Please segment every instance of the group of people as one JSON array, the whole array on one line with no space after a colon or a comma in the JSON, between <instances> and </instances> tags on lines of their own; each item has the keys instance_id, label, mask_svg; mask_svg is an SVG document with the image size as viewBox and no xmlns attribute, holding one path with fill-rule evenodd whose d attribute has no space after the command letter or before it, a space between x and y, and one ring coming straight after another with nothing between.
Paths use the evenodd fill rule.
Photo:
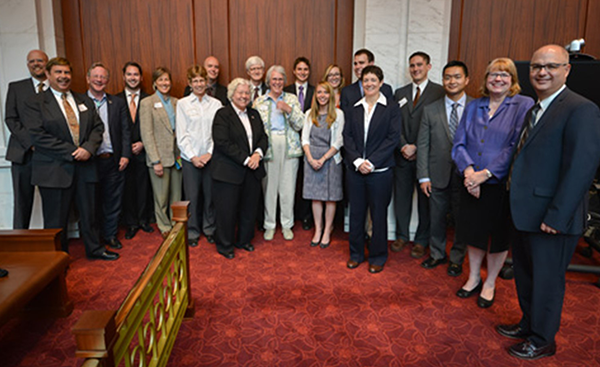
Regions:
<instances>
[{"instance_id":1,"label":"group of people","mask_svg":"<svg viewBox=\"0 0 600 367\"><path fill-rule=\"evenodd\" d=\"M600 159L600 113L597 106L564 86L571 67L566 49L550 44L535 51L530 64L530 79L539 101L522 95L514 61L501 57L490 62L481 83L481 97L475 100L464 92L471 79L466 64L452 60L443 67L441 86L428 79L431 62L426 52L414 52L409 59L411 83L393 92L369 50L361 49L354 54L353 69L358 81L345 87L341 67L329 64L316 88L309 84L310 60L300 56L293 65L294 83L288 85L285 68L275 64L266 71L263 59L252 55L245 64L249 79L236 78L226 87L217 83L220 62L212 56L188 69L186 95L181 100L171 95L172 74L162 66L152 72L153 95L142 92L142 66L130 61L123 68L124 91L116 96L105 93L110 71L101 63L92 64L87 73L88 92L84 95L70 91L71 64L61 57L50 59L41 50L30 51L26 60L32 77L9 85L5 120L11 132L6 158L12 162L15 228L29 228L34 186L40 187L45 228L63 228L62 249L68 250L66 233L70 208L75 203L80 217L80 229L88 258L114 260L120 255L104 247L122 248L116 234L120 219L128 226L124 237L131 240L139 229L150 232L152 215L164 237L172 228L170 204L184 197L190 201L188 244L196 247L202 234L227 259L235 258L235 248L252 252L256 226L263 229L266 242L275 239L278 213L283 239L292 241L295 218L301 220L304 229L315 228L309 246L327 248L331 242L337 202L346 198L349 205L349 270L367 260L369 273L381 273L388 257L387 210L394 196L396 239L389 248L398 253L410 243L409 227L413 194L417 190L419 223L410 252L415 259L429 255L420 265L429 270L448 262L447 275L459 277L467 253L469 257L469 279L455 294L463 299L476 295L479 308L491 307L495 298L495 283L512 242L516 284L523 317L518 324L497 326L501 335L526 340L510 348L509 353L528 360L554 354L565 285L565 271L585 224L586 193ZM447 216L451 212L456 229L450 252L446 253ZM484 258L487 263L487 276L484 282L481 271Z\"/></svg>"}]
</instances>

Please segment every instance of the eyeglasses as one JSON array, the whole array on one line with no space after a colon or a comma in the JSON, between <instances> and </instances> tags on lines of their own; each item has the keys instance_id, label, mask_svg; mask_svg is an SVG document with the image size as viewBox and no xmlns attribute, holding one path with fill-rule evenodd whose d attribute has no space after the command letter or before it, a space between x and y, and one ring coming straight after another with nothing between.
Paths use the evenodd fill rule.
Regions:
<instances>
[{"instance_id":1,"label":"eyeglasses","mask_svg":"<svg viewBox=\"0 0 600 367\"><path fill-rule=\"evenodd\" d=\"M508 73L502 72L496 72L494 73L489 73L488 76L489 79L495 79L499 77L504 80L508 79L512 76Z\"/></svg>"},{"instance_id":2,"label":"eyeglasses","mask_svg":"<svg viewBox=\"0 0 600 367\"><path fill-rule=\"evenodd\" d=\"M342 75L339 73L331 73L327 75L328 79L330 77L339 77Z\"/></svg>"},{"instance_id":3,"label":"eyeglasses","mask_svg":"<svg viewBox=\"0 0 600 367\"><path fill-rule=\"evenodd\" d=\"M539 72L543 69L544 69L549 72L557 71L556 70L560 67L565 66L568 64L566 63L550 63L548 64L531 64L530 67L530 71L535 73Z\"/></svg>"}]
</instances>

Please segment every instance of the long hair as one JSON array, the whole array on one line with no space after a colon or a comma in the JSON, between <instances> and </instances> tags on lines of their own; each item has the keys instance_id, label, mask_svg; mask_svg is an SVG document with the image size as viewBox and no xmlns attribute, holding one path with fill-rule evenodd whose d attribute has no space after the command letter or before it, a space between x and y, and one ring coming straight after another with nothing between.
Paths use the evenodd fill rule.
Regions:
<instances>
[{"instance_id":1,"label":"long hair","mask_svg":"<svg viewBox=\"0 0 600 367\"><path fill-rule=\"evenodd\" d=\"M322 81L316 86L312 101L312 106L310 112L310 117L314 125L318 127L318 120L319 104L317 100L317 89L322 86L330 95L327 107L327 114L326 121L329 129L335 121L337 117L336 109L335 104L335 96L333 88L328 82L324 82Z\"/></svg>"},{"instance_id":2,"label":"long hair","mask_svg":"<svg viewBox=\"0 0 600 367\"><path fill-rule=\"evenodd\" d=\"M323 82L327 82L328 75L331 71L334 68L338 68L338 69L340 73L340 85L338 86L338 90L341 91L341 90L345 85L345 81L341 67L336 64L330 64L326 69L324 74L321 80Z\"/></svg>"}]
</instances>

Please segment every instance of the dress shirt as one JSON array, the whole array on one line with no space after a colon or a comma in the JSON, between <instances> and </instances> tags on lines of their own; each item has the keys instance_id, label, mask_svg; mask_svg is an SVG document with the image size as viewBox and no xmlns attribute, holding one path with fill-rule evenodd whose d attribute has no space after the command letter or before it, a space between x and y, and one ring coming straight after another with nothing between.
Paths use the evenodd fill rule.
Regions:
<instances>
[{"instance_id":1,"label":"dress shirt","mask_svg":"<svg viewBox=\"0 0 600 367\"><path fill-rule=\"evenodd\" d=\"M170 101L171 97L167 95L168 96L166 96L161 93L157 91L157 95L158 95L168 116L173 131L175 131L176 124L175 123L175 112L173 108L173 106Z\"/></svg>"},{"instance_id":2,"label":"dress shirt","mask_svg":"<svg viewBox=\"0 0 600 367\"><path fill-rule=\"evenodd\" d=\"M38 88L39 88L38 86L41 82L43 85L43 91L46 91L49 87L49 80L47 79L42 82L33 77L31 77L34 88L34 92L35 90L36 94L39 93Z\"/></svg>"},{"instance_id":3,"label":"dress shirt","mask_svg":"<svg viewBox=\"0 0 600 367\"><path fill-rule=\"evenodd\" d=\"M536 120L534 123L534 127L540 119L543 114L556 97L566 88L566 85L563 85L562 87L550 96L541 101L538 101L540 105L540 109L536 115Z\"/></svg>"},{"instance_id":4,"label":"dress shirt","mask_svg":"<svg viewBox=\"0 0 600 367\"><path fill-rule=\"evenodd\" d=\"M108 107L106 94L99 100L95 98L89 90L88 91L87 95L93 100L99 115L102 121L104 126L103 139L97 151L97 154L110 153L114 152L110 135L110 131L108 117Z\"/></svg>"},{"instance_id":5,"label":"dress shirt","mask_svg":"<svg viewBox=\"0 0 600 367\"><path fill-rule=\"evenodd\" d=\"M364 110L364 145L363 158L357 158L353 163L357 171L363 162L367 161L371 166L371 172L383 172L389 169L389 167L378 169L364 156L366 151L368 133L371 120L374 113L377 107L377 104L382 104L383 106L387 106L387 100L385 96L380 92L378 99L370 112L369 107L367 101L364 97L355 104L354 106L362 105Z\"/></svg>"},{"instance_id":6,"label":"dress shirt","mask_svg":"<svg viewBox=\"0 0 600 367\"><path fill-rule=\"evenodd\" d=\"M222 106L221 102L215 98L211 97L206 94L200 99L193 93L179 100L177 105L176 120L176 130L177 142L181 152L181 157L187 161L191 161L194 156L199 157L204 154L208 153L212 154L214 146L212 136L212 126L215 114Z\"/></svg>"},{"instance_id":7,"label":"dress shirt","mask_svg":"<svg viewBox=\"0 0 600 367\"><path fill-rule=\"evenodd\" d=\"M252 143L253 139L253 135L251 126L247 112L247 109L243 110L238 109L232 102L232 107L242 122L242 124L246 132L251 153L253 149L253 145ZM254 152L258 153L262 160L263 153L261 148L257 148ZM250 159L249 155L245 160L243 164L245 167Z\"/></svg>"},{"instance_id":8,"label":"dress shirt","mask_svg":"<svg viewBox=\"0 0 600 367\"><path fill-rule=\"evenodd\" d=\"M512 97L506 97L496 111L492 118L489 117L489 97L483 97L470 102L465 109L455 136L452 157L457 167L462 174L468 166L472 166L476 172L487 168L494 176L486 182L491 183L500 183L507 176L514 144L517 142L526 113L532 107L534 103L530 97L516 95Z\"/></svg>"},{"instance_id":9,"label":"dress shirt","mask_svg":"<svg viewBox=\"0 0 600 367\"><path fill-rule=\"evenodd\" d=\"M130 90L126 88L125 91L125 93L127 101L128 110L131 103L131 100L134 93L136 95L134 100L136 108L137 107L139 107L139 103L140 99L141 89L138 89L134 91L130 91Z\"/></svg>"},{"instance_id":10,"label":"dress shirt","mask_svg":"<svg viewBox=\"0 0 600 367\"><path fill-rule=\"evenodd\" d=\"M412 82L412 100L414 101L416 95L417 87L420 88L420 96L421 98L428 84L428 79L425 79L424 81L419 84Z\"/></svg>"},{"instance_id":11,"label":"dress shirt","mask_svg":"<svg viewBox=\"0 0 600 367\"><path fill-rule=\"evenodd\" d=\"M271 110L270 113L271 131L285 131L285 120L283 111L277 108L277 101L283 101L283 92L275 101L269 93L270 89L267 93L267 99L271 101L270 106Z\"/></svg>"}]
</instances>

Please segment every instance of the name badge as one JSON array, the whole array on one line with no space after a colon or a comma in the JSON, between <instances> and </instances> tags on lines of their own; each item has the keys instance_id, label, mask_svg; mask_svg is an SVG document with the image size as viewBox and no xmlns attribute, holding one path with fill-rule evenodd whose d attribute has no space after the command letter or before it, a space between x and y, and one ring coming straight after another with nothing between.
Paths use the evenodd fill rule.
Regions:
<instances>
[{"instance_id":1,"label":"name badge","mask_svg":"<svg viewBox=\"0 0 600 367\"><path fill-rule=\"evenodd\" d=\"M163 106L161 102L157 102L154 104L154 108L163 108Z\"/></svg>"},{"instance_id":2,"label":"name badge","mask_svg":"<svg viewBox=\"0 0 600 367\"><path fill-rule=\"evenodd\" d=\"M406 98L405 97L401 99L398 103L400 108L401 108L408 102Z\"/></svg>"},{"instance_id":3,"label":"name badge","mask_svg":"<svg viewBox=\"0 0 600 367\"><path fill-rule=\"evenodd\" d=\"M79 103L78 108L80 112L84 112L88 110L88 108L84 105L86 104L80 104Z\"/></svg>"}]
</instances>

